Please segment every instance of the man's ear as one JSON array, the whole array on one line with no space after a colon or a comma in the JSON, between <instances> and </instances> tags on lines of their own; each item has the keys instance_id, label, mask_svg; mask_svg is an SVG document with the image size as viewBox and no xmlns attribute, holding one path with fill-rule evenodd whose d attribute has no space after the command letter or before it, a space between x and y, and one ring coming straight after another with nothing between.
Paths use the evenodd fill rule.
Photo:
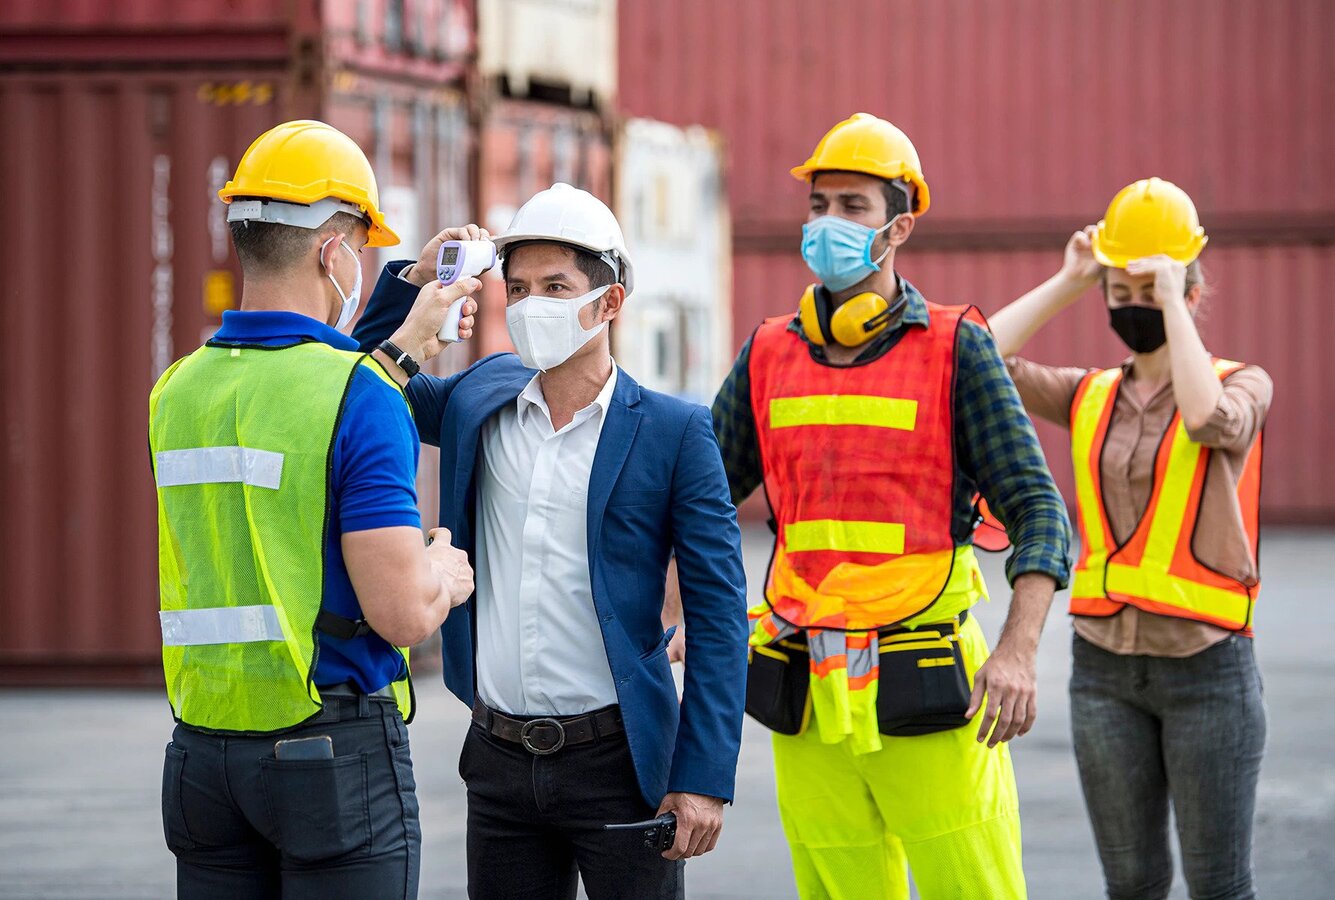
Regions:
<instances>
[{"instance_id":1,"label":"man's ear","mask_svg":"<svg viewBox=\"0 0 1335 900\"><path fill-rule=\"evenodd\" d=\"M331 271L336 258L335 254L339 253L339 244L346 235L342 232L332 228L328 228L317 232L313 242L317 255L317 263L322 267L322 271L327 272Z\"/></svg>"},{"instance_id":2,"label":"man's ear","mask_svg":"<svg viewBox=\"0 0 1335 900\"><path fill-rule=\"evenodd\" d=\"M626 298L624 286L619 283L615 283L600 297L598 306L599 312L597 323L609 322L616 318L623 306Z\"/></svg>"},{"instance_id":3,"label":"man's ear","mask_svg":"<svg viewBox=\"0 0 1335 900\"><path fill-rule=\"evenodd\" d=\"M891 246L897 248L907 241L914 227L917 218L911 213L904 213L899 216L891 227L886 233Z\"/></svg>"}]
</instances>

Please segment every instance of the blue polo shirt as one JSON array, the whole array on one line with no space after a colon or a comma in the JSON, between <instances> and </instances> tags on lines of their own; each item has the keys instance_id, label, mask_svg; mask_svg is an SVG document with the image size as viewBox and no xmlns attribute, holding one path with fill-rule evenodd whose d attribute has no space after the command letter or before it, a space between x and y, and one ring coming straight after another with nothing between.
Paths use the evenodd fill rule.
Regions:
<instances>
[{"instance_id":1,"label":"blue polo shirt","mask_svg":"<svg viewBox=\"0 0 1335 900\"><path fill-rule=\"evenodd\" d=\"M419 447L418 433L404 397L370 371L360 366L352 380L334 443L328 512L323 604L326 609L353 620L363 615L343 561L341 538L344 533L396 526L421 527L415 486ZM313 681L320 686L350 683L370 694L403 676L404 662L396 649L375 633L347 641L318 633L318 655ZM227 311L210 344L280 347L317 340L341 350L358 351L357 341L321 322L296 313L275 311Z\"/></svg>"}]
</instances>

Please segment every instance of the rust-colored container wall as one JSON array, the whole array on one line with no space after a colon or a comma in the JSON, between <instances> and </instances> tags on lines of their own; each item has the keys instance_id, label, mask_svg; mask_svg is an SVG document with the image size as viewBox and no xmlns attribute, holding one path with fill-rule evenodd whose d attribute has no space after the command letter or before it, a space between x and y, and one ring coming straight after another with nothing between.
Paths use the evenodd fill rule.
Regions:
<instances>
[{"instance_id":1,"label":"rust-colored container wall","mask_svg":"<svg viewBox=\"0 0 1335 900\"><path fill-rule=\"evenodd\" d=\"M1325 522L1335 518L1335 480L1320 448L1335 440L1335 423L1326 413L1335 394L1335 362L1329 355L1329 340L1335 333L1335 308L1323 298L1335 275L1335 256L1328 247L1278 245L1274 246L1208 248L1201 259L1212 291L1201 328L1207 347L1218 355L1245 360L1266 368L1275 381L1275 401L1267 424L1263 513L1268 521ZM931 300L943 303L973 303L988 314L1053 274L1061 262L1059 246L1050 251L915 251L910 240L896 268ZM1030 342L1023 355L1040 362L1059 365L1116 366L1128 353L1111 331L1098 291L1091 291L1083 301L1054 320ZM787 254L743 254L735 262L737 341L745 340L764 317L794 311L802 287L813 279L795 250ZM1065 431L1040 421L1039 429L1051 467L1068 501L1073 500L1069 446Z\"/></svg>"},{"instance_id":2,"label":"rust-colored container wall","mask_svg":"<svg viewBox=\"0 0 1335 900\"><path fill-rule=\"evenodd\" d=\"M227 73L7 76L0 79L0 122L23 123L24 139L0 141L0 190L16 212L16 250L6 268L8 285L0 313L0 333L10 337L0 417L5 435L0 481L3 559L0 563L0 667L41 664L57 674L67 666L154 667L159 647L156 625L156 519L146 439L147 394L156 376L172 361L198 345L210 319L203 305L226 297L239 283L221 207L214 198L251 138L274 123L282 89L281 72L238 70ZM218 86L244 81L257 88L250 102L217 104Z\"/></svg>"},{"instance_id":3,"label":"rust-colored container wall","mask_svg":"<svg viewBox=\"0 0 1335 900\"><path fill-rule=\"evenodd\" d=\"M1030 228L1102 210L1116 188L1151 173L1182 183L1218 232L1331 225L1335 212L1335 168L1330 165L1329 111L1335 107L1335 57L1330 52L1335 4L1313 0L1125 0L1115 3L1069 3L1047 0L978 3L965 0L848 0L816 6L766 0L623 1L618 10L622 55L619 106L628 114L715 128L725 133L734 161L729 182L739 237L788 217L801 188L786 171L804 160L829 125L855 111L870 111L898 123L916 143L934 196L924 232L954 223L1023 223Z\"/></svg>"},{"instance_id":4,"label":"rust-colored container wall","mask_svg":"<svg viewBox=\"0 0 1335 900\"><path fill-rule=\"evenodd\" d=\"M1329 52L1335 5L1309 0L1235 0L1223 5L1200 0L1135 0L1105 4L1023 0L996 5L943 0L847 0L812 9L793 3L623 0L618 10L621 45L620 106L627 113L681 124L700 123L723 132L730 155L728 178L734 221L734 337L739 344L765 315L791 311L810 275L797 255L806 188L788 175L832 124L858 110L882 115L900 125L916 143L932 192L932 209L919 223L898 267L933 299L994 309L1053 273L1070 230L1098 219L1116 189L1152 173L1176 181L1193 196L1212 240L1203 259L1217 290L1204 330L1211 349L1267 367L1277 384L1268 433L1264 514L1268 520L1335 522L1335 479L1328 475L1322 448L1335 441L1335 420L1323 413L1335 392L1335 364L1319 345L1335 333L1324 286L1335 272L1335 136L1328 110L1335 107L1335 60ZM1123 356L1092 296L1089 308L1053 323L1029 348L1040 361L1109 364ZM1068 488L1070 465L1065 437L1040 425L1058 481Z\"/></svg>"}]
</instances>

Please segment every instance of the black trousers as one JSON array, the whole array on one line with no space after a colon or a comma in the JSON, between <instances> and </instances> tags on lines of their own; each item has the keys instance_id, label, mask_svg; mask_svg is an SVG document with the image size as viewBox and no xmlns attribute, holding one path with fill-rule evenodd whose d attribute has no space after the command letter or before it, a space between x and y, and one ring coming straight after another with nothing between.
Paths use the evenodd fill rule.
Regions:
<instances>
[{"instance_id":1,"label":"black trousers","mask_svg":"<svg viewBox=\"0 0 1335 900\"><path fill-rule=\"evenodd\" d=\"M287 733L257 737L223 737L178 725L166 750L162 802L166 842L177 858L178 898L227 898L231 900L416 898L418 888L421 832L406 727L392 701L363 698L325 697L325 709L318 720ZM333 745L333 760L275 760L274 740L329 734Z\"/></svg>"},{"instance_id":2,"label":"black trousers","mask_svg":"<svg viewBox=\"0 0 1335 900\"><path fill-rule=\"evenodd\" d=\"M645 848L640 831L603 832L603 824L647 820L657 812L642 798L624 733L564 748L549 756L535 756L521 746L492 736L474 722L469 731L460 758L459 771L467 786L468 808L467 853L469 896L481 900L574 900L581 879L590 900L609 898L684 898L684 861L666 861L659 852Z\"/></svg>"}]
</instances>

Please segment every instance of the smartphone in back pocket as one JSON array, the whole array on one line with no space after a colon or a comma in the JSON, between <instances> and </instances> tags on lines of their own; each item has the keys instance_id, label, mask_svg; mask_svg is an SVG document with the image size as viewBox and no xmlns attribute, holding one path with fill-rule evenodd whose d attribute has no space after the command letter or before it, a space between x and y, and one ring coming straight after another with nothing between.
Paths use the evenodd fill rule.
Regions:
<instances>
[{"instance_id":1,"label":"smartphone in back pocket","mask_svg":"<svg viewBox=\"0 0 1335 900\"><path fill-rule=\"evenodd\" d=\"M274 757L279 760L318 760L333 759L332 738L326 734L304 738L280 740L274 744Z\"/></svg>"}]
</instances>

